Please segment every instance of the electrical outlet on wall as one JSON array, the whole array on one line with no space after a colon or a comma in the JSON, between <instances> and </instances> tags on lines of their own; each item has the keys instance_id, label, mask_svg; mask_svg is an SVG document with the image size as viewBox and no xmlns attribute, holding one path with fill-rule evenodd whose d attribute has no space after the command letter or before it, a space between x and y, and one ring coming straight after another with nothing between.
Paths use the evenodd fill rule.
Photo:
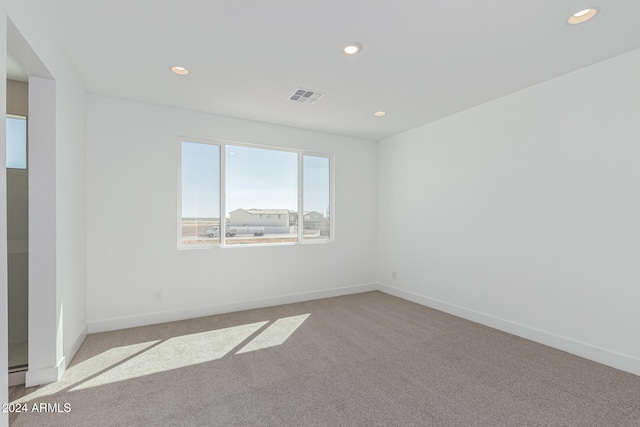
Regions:
<instances>
[{"instance_id":1,"label":"electrical outlet on wall","mask_svg":"<svg viewBox=\"0 0 640 427\"><path fill-rule=\"evenodd\" d=\"M161 301L162 299L162 292L160 291L155 291L154 294L154 301Z\"/></svg>"},{"instance_id":2,"label":"electrical outlet on wall","mask_svg":"<svg viewBox=\"0 0 640 427\"><path fill-rule=\"evenodd\" d=\"M396 279L397 278L396 273L394 270L391 275L392 277L392 279Z\"/></svg>"}]
</instances>

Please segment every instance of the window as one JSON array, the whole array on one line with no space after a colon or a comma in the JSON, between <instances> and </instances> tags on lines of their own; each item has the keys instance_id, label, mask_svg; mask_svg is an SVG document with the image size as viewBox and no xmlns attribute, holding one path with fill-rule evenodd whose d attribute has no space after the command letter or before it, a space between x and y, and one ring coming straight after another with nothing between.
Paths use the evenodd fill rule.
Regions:
<instances>
[{"instance_id":1,"label":"window","mask_svg":"<svg viewBox=\"0 0 640 427\"><path fill-rule=\"evenodd\" d=\"M27 169L27 124L26 117L18 116L8 115L6 119L6 168L21 169Z\"/></svg>"},{"instance_id":2,"label":"window","mask_svg":"<svg viewBox=\"0 0 640 427\"><path fill-rule=\"evenodd\" d=\"M289 209L297 209L298 201L298 153L294 152L234 145L226 145L226 218L228 225L225 235L227 245L269 243L298 242L297 230L291 228L288 223L282 224L272 220L277 211L285 211ZM248 212L252 216L257 214L259 219L263 220L242 228L238 227Z\"/></svg>"},{"instance_id":3,"label":"window","mask_svg":"<svg viewBox=\"0 0 640 427\"><path fill-rule=\"evenodd\" d=\"M181 144L182 159L179 247L197 247L205 244L226 246L287 243L322 242L331 239L331 156L280 149L188 139L182 139ZM300 227L296 218L306 216L307 211L313 211L317 213L313 221Z\"/></svg>"},{"instance_id":4,"label":"window","mask_svg":"<svg viewBox=\"0 0 640 427\"><path fill-rule=\"evenodd\" d=\"M330 237L331 222L330 217L331 194L330 179L330 158L325 156L319 156L303 155L303 202L304 210L310 212L304 215L303 231L303 238L306 240L326 239Z\"/></svg>"},{"instance_id":5,"label":"window","mask_svg":"<svg viewBox=\"0 0 640 427\"><path fill-rule=\"evenodd\" d=\"M186 245L220 243L220 147L216 145L187 142L182 142L181 186L182 190L180 233L180 245Z\"/></svg>"}]
</instances>

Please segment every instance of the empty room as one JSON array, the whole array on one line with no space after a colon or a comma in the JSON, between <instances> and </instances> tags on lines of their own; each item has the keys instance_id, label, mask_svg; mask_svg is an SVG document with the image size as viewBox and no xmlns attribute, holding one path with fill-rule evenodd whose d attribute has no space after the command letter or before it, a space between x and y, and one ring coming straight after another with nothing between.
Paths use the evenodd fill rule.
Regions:
<instances>
[{"instance_id":1,"label":"empty room","mask_svg":"<svg viewBox=\"0 0 640 427\"><path fill-rule=\"evenodd\" d=\"M0 426L473 426L640 426L640 166L640 2L539 1L533 4L500 0L419 1L164 1L0 0L0 67L7 75L0 96L5 98L4 161L0 257L0 367L8 372L0 386Z\"/></svg>"}]
</instances>

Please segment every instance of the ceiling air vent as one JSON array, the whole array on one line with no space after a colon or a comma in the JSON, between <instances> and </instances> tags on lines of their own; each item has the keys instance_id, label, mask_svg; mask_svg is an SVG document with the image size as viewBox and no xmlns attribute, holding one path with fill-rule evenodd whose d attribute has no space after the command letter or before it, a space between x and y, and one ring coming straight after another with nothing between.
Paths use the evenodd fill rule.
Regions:
<instances>
[{"instance_id":1,"label":"ceiling air vent","mask_svg":"<svg viewBox=\"0 0 640 427\"><path fill-rule=\"evenodd\" d=\"M294 93L290 95L289 100L300 103L312 104L316 102L320 98L325 94L319 92L298 88Z\"/></svg>"}]
</instances>

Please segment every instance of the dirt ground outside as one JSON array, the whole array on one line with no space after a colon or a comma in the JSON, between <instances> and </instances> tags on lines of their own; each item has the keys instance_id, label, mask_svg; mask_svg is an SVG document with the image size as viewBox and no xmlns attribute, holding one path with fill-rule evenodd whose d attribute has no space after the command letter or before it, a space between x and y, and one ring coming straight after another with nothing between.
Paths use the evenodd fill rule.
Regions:
<instances>
[{"instance_id":1,"label":"dirt ground outside","mask_svg":"<svg viewBox=\"0 0 640 427\"><path fill-rule=\"evenodd\" d=\"M188 237L205 237L205 230L212 226L219 226L220 221L216 219L217 220L182 220L182 234L183 238Z\"/></svg>"},{"instance_id":2,"label":"dirt ground outside","mask_svg":"<svg viewBox=\"0 0 640 427\"><path fill-rule=\"evenodd\" d=\"M207 220L202 220L184 219L181 226L182 230L182 245L195 245L220 244L219 236L209 237L205 234L205 230L215 225L219 227L220 223L219 219ZM228 245L252 244L275 243L296 243L298 240L297 233L289 234L273 234L261 236L244 235L240 235L233 237L227 237L224 242ZM326 239L326 237L314 235L305 235L304 240L319 239Z\"/></svg>"}]
</instances>

